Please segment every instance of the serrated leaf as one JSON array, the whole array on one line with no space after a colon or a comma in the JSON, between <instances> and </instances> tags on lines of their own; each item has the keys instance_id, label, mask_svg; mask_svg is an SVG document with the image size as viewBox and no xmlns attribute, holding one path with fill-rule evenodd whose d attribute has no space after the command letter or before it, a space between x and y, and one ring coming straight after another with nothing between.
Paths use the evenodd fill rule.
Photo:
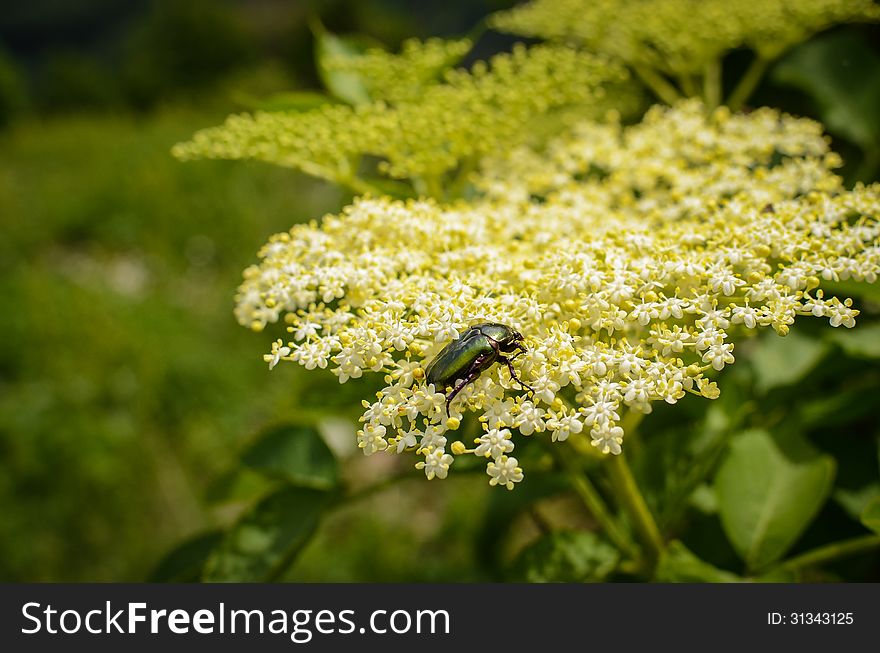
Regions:
<instances>
[{"instance_id":1,"label":"serrated leaf","mask_svg":"<svg viewBox=\"0 0 880 653\"><path fill-rule=\"evenodd\" d=\"M880 497L875 497L866 505L864 510L861 515L860 519L862 523L876 534L880 535Z\"/></svg>"},{"instance_id":2,"label":"serrated leaf","mask_svg":"<svg viewBox=\"0 0 880 653\"><path fill-rule=\"evenodd\" d=\"M272 580L288 566L316 530L321 514L330 502L332 494L318 489L288 486L271 494L243 515L235 525L227 532L206 563L203 580L213 582L254 582Z\"/></svg>"},{"instance_id":3,"label":"serrated leaf","mask_svg":"<svg viewBox=\"0 0 880 653\"><path fill-rule=\"evenodd\" d=\"M588 531L557 531L543 536L521 552L512 566L511 574L514 579L529 582L598 582L603 580L614 571L619 560L619 552L595 533Z\"/></svg>"},{"instance_id":4,"label":"serrated leaf","mask_svg":"<svg viewBox=\"0 0 880 653\"><path fill-rule=\"evenodd\" d=\"M868 151L877 148L880 140L880 57L864 39L851 33L837 32L814 38L796 48L773 68L772 79L778 83L796 87L813 97L818 104L822 121L831 132L839 134Z\"/></svg>"},{"instance_id":5,"label":"serrated leaf","mask_svg":"<svg viewBox=\"0 0 880 653\"><path fill-rule=\"evenodd\" d=\"M848 354L855 357L873 359L880 358L880 323L873 323L864 325L858 324L852 329L845 329L837 328L827 334L828 339L838 345Z\"/></svg>"},{"instance_id":6,"label":"serrated leaf","mask_svg":"<svg viewBox=\"0 0 880 653\"><path fill-rule=\"evenodd\" d=\"M654 579L659 582L711 582L716 583L741 582L742 578L730 572L718 568L704 561L698 557L679 541L671 541L659 560Z\"/></svg>"},{"instance_id":7,"label":"serrated leaf","mask_svg":"<svg viewBox=\"0 0 880 653\"><path fill-rule=\"evenodd\" d=\"M371 44L361 38L353 37L343 37L332 34L319 25L313 28L315 39L315 54L319 76L323 84L332 95L352 105L364 104L370 101L367 86L358 74L348 71L336 69L331 62L358 56L365 52Z\"/></svg>"},{"instance_id":8,"label":"serrated leaf","mask_svg":"<svg viewBox=\"0 0 880 653\"><path fill-rule=\"evenodd\" d=\"M156 567L150 576L149 582L197 582L201 577L205 563L213 550L223 538L223 533L219 531L211 531L194 537L183 542L168 553Z\"/></svg>"},{"instance_id":9,"label":"serrated leaf","mask_svg":"<svg viewBox=\"0 0 880 653\"><path fill-rule=\"evenodd\" d=\"M792 384L806 376L822 359L828 351L827 343L792 331L789 335L782 337L770 334L758 341L750 357L755 372L757 390L761 393L765 393L771 389Z\"/></svg>"},{"instance_id":10,"label":"serrated leaf","mask_svg":"<svg viewBox=\"0 0 880 653\"><path fill-rule=\"evenodd\" d=\"M792 436L776 439L764 430L752 430L740 434L732 440L729 453L719 469L715 483L722 526L737 552L750 569L758 569L779 559L797 540L815 516L827 498L833 482L835 463L831 457L819 454L807 443Z\"/></svg>"},{"instance_id":11,"label":"serrated leaf","mask_svg":"<svg viewBox=\"0 0 880 653\"><path fill-rule=\"evenodd\" d=\"M263 474L277 478L281 478L291 484L326 489L334 488L338 481L338 465L335 457L318 430L314 427L301 425L282 425L270 429L261 434L242 454L241 460L244 465Z\"/></svg>"}]
</instances>

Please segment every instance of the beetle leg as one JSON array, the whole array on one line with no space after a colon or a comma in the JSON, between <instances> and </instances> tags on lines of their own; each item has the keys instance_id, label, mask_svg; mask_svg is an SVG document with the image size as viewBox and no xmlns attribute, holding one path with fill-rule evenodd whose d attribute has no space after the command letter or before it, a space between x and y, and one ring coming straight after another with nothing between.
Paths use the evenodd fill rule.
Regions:
<instances>
[{"instance_id":1,"label":"beetle leg","mask_svg":"<svg viewBox=\"0 0 880 653\"><path fill-rule=\"evenodd\" d=\"M533 395L534 393L533 388L527 384L521 381L521 380L516 374L511 362L513 359L509 359L505 357L499 357L498 361L505 363L509 370L512 379L518 383L523 389L528 389Z\"/></svg>"},{"instance_id":2,"label":"beetle leg","mask_svg":"<svg viewBox=\"0 0 880 653\"><path fill-rule=\"evenodd\" d=\"M515 354L507 359L507 360L512 361L519 357L521 355L525 353L525 350L518 350Z\"/></svg>"},{"instance_id":3,"label":"beetle leg","mask_svg":"<svg viewBox=\"0 0 880 653\"><path fill-rule=\"evenodd\" d=\"M485 363L488 357L481 355L474 360L469 368L465 377L463 377L450 393L446 395L446 411L447 417L450 417L449 409L451 402L464 387L477 379L482 372L482 367Z\"/></svg>"}]
</instances>

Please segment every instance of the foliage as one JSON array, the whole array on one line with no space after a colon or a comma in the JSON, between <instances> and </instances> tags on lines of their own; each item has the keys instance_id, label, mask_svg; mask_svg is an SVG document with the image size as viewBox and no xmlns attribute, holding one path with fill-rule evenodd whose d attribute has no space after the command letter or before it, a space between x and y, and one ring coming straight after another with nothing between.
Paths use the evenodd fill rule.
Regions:
<instances>
[{"instance_id":1,"label":"foliage","mask_svg":"<svg viewBox=\"0 0 880 653\"><path fill-rule=\"evenodd\" d=\"M281 417L294 408L287 398L303 386L295 374L286 383L266 385L266 371L250 362L260 350L240 334L232 318L229 290L247 257L241 246L257 247L260 235L339 202L336 192L308 187L283 172L217 164L183 169L166 153L171 144L210 115L170 111L150 119L90 117L17 124L3 136L0 159L0 212L5 236L0 241L0 335L4 344L0 352L0 445L7 468L0 481L0 577L9 580L134 580L142 578L162 549L212 519L202 496L215 476L225 470L236 444L271 412Z\"/></svg>"}]
</instances>

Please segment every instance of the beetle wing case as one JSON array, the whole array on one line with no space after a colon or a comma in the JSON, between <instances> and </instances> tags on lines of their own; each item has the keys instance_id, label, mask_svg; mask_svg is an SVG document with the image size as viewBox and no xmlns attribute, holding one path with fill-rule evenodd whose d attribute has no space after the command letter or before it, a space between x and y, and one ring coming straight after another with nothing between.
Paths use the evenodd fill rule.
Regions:
<instances>
[{"instance_id":1,"label":"beetle wing case","mask_svg":"<svg viewBox=\"0 0 880 653\"><path fill-rule=\"evenodd\" d=\"M426 367L426 381L437 386L450 384L466 375L470 369L472 364L481 354L490 356L492 361L485 365L493 363L497 353L486 335L480 330L483 325L477 325L466 330L459 339L454 340L444 347Z\"/></svg>"}]
</instances>

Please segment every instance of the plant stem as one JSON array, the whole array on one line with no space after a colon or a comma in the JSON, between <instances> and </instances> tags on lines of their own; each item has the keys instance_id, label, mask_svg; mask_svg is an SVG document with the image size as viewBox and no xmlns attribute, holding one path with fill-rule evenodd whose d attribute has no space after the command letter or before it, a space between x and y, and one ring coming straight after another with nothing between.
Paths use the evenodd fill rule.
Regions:
<instances>
[{"instance_id":1,"label":"plant stem","mask_svg":"<svg viewBox=\"0 0 880 653\"><path fill-rule=\"evenodd\" d=\"M595 487L590 481L585 472L577 467L572 461L564 455L558 457L569 470L569 478L575 491L581 499L589 512L600 525L609 538L621 551L633 556L637 553L635 546L618 524L599 494Z\"/></svg>"},{"instance_id":2,"label":"plant stem","mask_svg":"<svg viewBox=\"0 0 880 653\"><path fill-rule=\"evenodd\" d=\"M473 156L463 159L460 163L454 178L449 185L447 193L447 197L451 200L463 198L465 190L468 184L470 174L477 168L477 158Z\"/></svg>"},{"instance_id":3,"label":"plant stem","mask_svg":"<svg viewBox=\"0 0 880 653\"><path fill-rule=\"evenodd\" d=\"M699 93L694 79L690 74L685 74L678 77L679 85L688 97L694 97L700 94Z\"/></svg>"},{"instance_id":4,"label":"plant stem","mask_svg":"<svg viewBox=\"0 0 880 653\"><path fill-rule=\"evenodd\" d=\"M344 179L340 179L338 182L347 187L356 194L363 195L371 195L375 197L380 197L386 194L382 190L370 183L356 176L352 176Z\"/></svg>"},{"instance_id":5,"label":"plant stem","mask_svg":"<svg viewBox=\"0 0 880 653\"><path fill-rule=\"evenodd\" d=\"M868 535L840 541L814 549L790 559L774 567L771 571L792 571L820 564L880 547L880 535Z\"/></svg>"},{"instance_id":6,"label":"plant stem","mask_svg":"<svg viewBox=\"0 0 880 653\"><path fill-rule=\"evenodd\" d=\"M739 111L744 103L748 100L759 84L771 61L770 59L760 55L756 56L728 98L726 103L732 111Z\"/></svg>"},{"instance_id":7,"label":"plant stem","mask_svg":"<svg viewBox=\"0 0 880 653\"><path fill-rule=\"evenodd\" d=\"M675 87L664 77L659 73L649 67L636 65L634 69L639 78L653 91L656 96L664 102L670 105L676 104L681 98L681 96Z\"/></svg>"},{"instance_id":8,"label":"plant stem","mask_svg":"<svg viewBox=\"0 0 880 653\"><path fill-rule=\"evenodd\" d=\"M655 563L664 549L663 539L655 520L650 512L633 476L626 460L624 453L610 456L607 466L610 478L622 506L630 516L638 533L642 539L651 562Z\"/></svg>"},{"instance_id":9,"label":"plant stem","mask_svg":"<svg viewBox=\"0 0 880 653\"><path fill-rule=\"evenodd\" d=\"M443 199L445 195L441 178L437 175L426 175L422 176L417 176L412 178L413 186L418 196L422 198L428 197L439 200Z\"/></svg>"},{"instance_id":10,"label":"plant stem","mask_svg":"<svg viewBox=\"0 0 880 653\"><path fill-rule=\"evenodd\" d=\"M715 58L707 64L704 73L704 81L703 85L704 93L704 99L708 110L711 111L718 107L722 100L722 63L720 58Z\"/></svg>"}]
</instances>

